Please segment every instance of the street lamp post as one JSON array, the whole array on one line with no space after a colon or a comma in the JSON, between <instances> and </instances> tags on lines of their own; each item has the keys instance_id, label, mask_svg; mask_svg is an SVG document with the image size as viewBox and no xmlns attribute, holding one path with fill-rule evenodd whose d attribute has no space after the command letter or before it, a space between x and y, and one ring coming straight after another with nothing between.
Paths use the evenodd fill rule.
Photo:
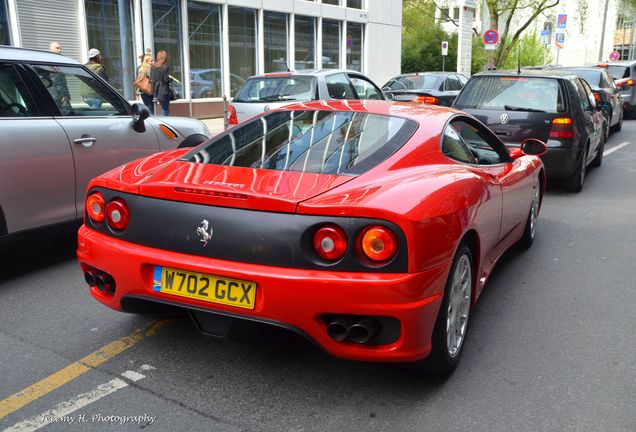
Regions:
<instances>
[{"instance_id":1,"label":"street lamp post","mask_svg":"<svg viewBox=\"0 0 636 432\"><path fill-rule=\"evenodd\" d=\"M604 13L600 44L598 60L599 62L603 60L602 56L603 52L604 38L605 34L607 17L608 11L609 0L605 0Z\"/></svg>"}]
</instances>

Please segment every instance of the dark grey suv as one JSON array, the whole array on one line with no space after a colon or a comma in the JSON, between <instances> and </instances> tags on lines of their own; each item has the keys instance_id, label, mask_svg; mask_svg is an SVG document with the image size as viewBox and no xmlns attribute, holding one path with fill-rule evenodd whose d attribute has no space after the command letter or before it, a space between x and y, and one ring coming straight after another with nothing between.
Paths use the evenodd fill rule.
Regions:
<instances>
[{"instance_id":1,"label":"dark grey suv","mask_svg":"<svg viewBox=\"0 0 636 432\"><path fill-rule=\"evenodd\" d=\"M84 213L84 195L89 180L124 163L167 149L198 144L206 140L209 135L207 127L201 121L189 118L148 116L148 110L141 104L131 105L108 84L77 61L56 53L0 46L0 247L27 234L37 232L38 238L47 233L72 228Z\"/></svg>"},{"instance_id":2,"label":"dark grey suv","mask_svg":"<svg viewBox=\"0 0 636 432\"><path fill-rule=\"evenodd\" d=\"M542 70L522 70L520 74L515 71L487 72L473 75L455 101L453 107L470 113L485 124L509 147L518 147L523 140L533 137L544 141L548 147L548 152L542 156L548 178L565 180L570 189L579 192L582 188L588 164L595 166L601 165L605 140L606 120L588 83L577 75L565 72Z\"/></svg>"}]
</instances>

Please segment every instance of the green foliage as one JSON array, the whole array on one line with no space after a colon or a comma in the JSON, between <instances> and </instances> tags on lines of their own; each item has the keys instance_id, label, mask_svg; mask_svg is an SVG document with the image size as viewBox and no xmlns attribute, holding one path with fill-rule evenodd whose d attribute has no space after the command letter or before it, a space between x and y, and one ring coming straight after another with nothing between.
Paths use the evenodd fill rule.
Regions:
<instances>
[{"instance_id":1,"label":"green foliage","mask_svg":"<svg viewBox=\"0 0 636 432\"><path fill-rule=\"evenodd\" d=\"M487 64L488 53L485 49L484 44L482 37L478 36L473 36L472 41L472 49L471 70L471 74L474 74L478 72L484 71Z\"/></svg>"},{"instance_id":2,"label":"green foliage","mask_svg":"<svg viewBox=\"0 0 636 432\"><path fill-rule=\"evenodd\" d=\"M448 55L446 56L444 70L457 70L457 35L450 36L444 33L439 26L431 25L422 25L411 32L407 35L405 30L403 35L402 48L402 72L442 71L442 64L441 45L444 40L448 41L449 45Z\"/></svg>"},{"instance_id":3,"label":"green foliage","mask_svg":"<svg viewBox=\"0 0 636 432\"><path fill-rule=\"evenodd\" d=\"M548 64L552 63L552 57L549 51L545 49L545 45L542 44L539 36L535 34L527 34L520 38L516 45L512 49L505 62L505 69L516 69L518 65L522 66L532 66Z\"/></svg>"}]
</instances>

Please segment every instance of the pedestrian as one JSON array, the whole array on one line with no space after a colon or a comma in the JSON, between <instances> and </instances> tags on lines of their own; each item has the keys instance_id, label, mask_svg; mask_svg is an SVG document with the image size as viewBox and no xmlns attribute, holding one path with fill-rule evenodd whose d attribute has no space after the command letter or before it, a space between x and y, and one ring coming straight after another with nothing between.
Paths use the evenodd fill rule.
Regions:
<instances>
[{"instance_id":1,"label":"pedestrian","mask_svg":"<svg viewBox=\"0 0 636 432\"><path fill-rule=\"evenodd\" d=\"M141 62L137 70L137 74L136 83L146 78L149 83L151 82L150 78L150 74L152 66L152 57L148 54L143 54L139 57ZM154 109L152 85L149 85L150 89L150 94L147 93L140 88L138 88L138 92L144 104L149 108L150 114L154 114Z\"/></svg>"},{"instance_id":2,"label":"pedestrian","mask_svg":"<svg viewBox=\"0 0 636 432\"><path fill-rule=\"evenodd\" d=\"M167 116L169 115L169 109L171 97L170 92L170 81L168 61L168 56L166 50L161 50L157 52L155 61L151 69L151 73L150 75L154 93L153 92L154 98L161 104L161 114Z\"/></svg>"},{"instance_id":3,"label":"pedestrian","mask_svg":"<svg viewBox=\"0 0 636 432\"><path fill-rule=\"evenodd\" d=\"M88 52L88 57L89 61L85 64L92 71L101 78L106 81L108 80L104 66L102 64L102 57L100 51L95 48L91 48ZM102 97L90 86L81 81L80 86L80 92L84 101L86 102L91 109L100 109L103 102Z\"/></svg>"},{"instance_id":4,"label":"pedestrian","mask_svg":"<svg viewBox=\"0 0 636 432\"><path fill-rule=\"evenodd\" d=\"M49 91L55 102L64 115L65 114L71 111L70 99L71 99L65 75L62 71L51 72L50 76L51 84ZM61 43L54 41L49 44L49 51L56 53L61 54L62 50Z\"/></svg>"}]
</instances>

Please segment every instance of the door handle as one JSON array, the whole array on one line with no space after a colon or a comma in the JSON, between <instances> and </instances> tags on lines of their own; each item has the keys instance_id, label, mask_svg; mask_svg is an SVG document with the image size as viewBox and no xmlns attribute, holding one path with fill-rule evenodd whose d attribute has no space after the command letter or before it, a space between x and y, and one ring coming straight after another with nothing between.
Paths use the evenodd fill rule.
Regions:
<instances>
[{"instance_id":1,"label":"door handle","mask_svg":"<svg viewBox=\"0 0 636 432\"><path fill-rule=\"evenodd\" d=\"M92 145L97 139L86 134L83 134L80 138L74 139L74 143L77 144L81 144L85 147L91 147Z\"/></svg>"}]
</instances>

